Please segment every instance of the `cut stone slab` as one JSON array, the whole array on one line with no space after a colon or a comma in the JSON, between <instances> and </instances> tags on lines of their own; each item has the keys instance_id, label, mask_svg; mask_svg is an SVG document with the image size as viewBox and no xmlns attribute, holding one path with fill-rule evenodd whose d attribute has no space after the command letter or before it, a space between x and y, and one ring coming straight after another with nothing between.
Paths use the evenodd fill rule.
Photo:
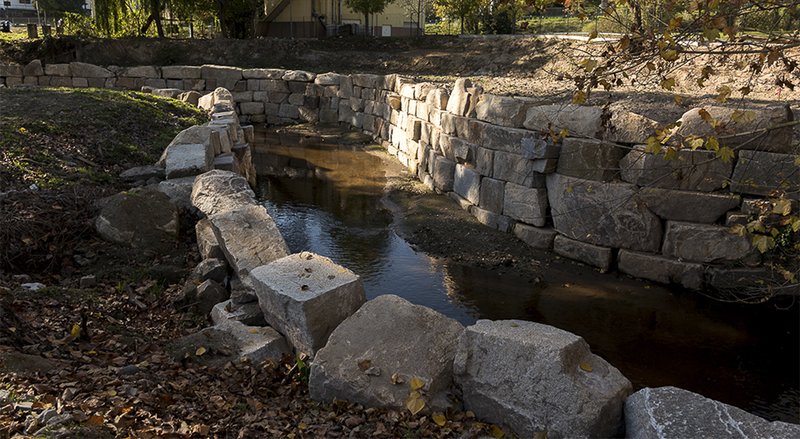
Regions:
<instances>
[{"instance_id":1,"label":"cut stone slab","mask_svg":"<svg viewBox=\"0 0 800 439\"><path fill-rule=\"evenodd\" d=\"M455 384L461 389L464 406L482 420L508 426L520 437L531 438L543 433L550 439L573 438L615 437L620 433L623 422L623 402L632 390L631 383L615 368L591 352L587 343L577 335L544 324L515 320L498 321L480 320L474 325L467 327L460 338L454 362Z\"/></svg>"},{"instance_id":2,"label":"cut stone slab","mask_svg":"<svg viewBox=\"0 0 800 439\"><path fill-rule=\"evenodd\" d=\"M193 271L192 277L195 277L201 281L212 280L218 283L222 284L225 280L228 274L228 267L226 262L222 259L212 258L208 258L200 262Z\"/></svg>"},{"instance_id":3,"label":"cut stone slab","mask_svg":"<svg viewBox=\"0 0 800 439\"><path fill-rule=\"evenodd\" d=\"M515 222L509 217L504 215L500 215L477 206L471 206L470 212L481 224L498 230L504 232L508 232L512 230Z\"/></svg>"},{"instance_id":4,"label":"cut stone slab","mask_svg":"<svg viewBox=\"0 0 800 439\"><path fill-rule=\"evenodd\" d=\"M159 182L157 190L167 195L176 206L185 212L196 213L196 210L191 203L191 193L195 178L194 176L190 177L177 178Z\"/></svg>"},{"instance_id":5,"label":"cut stone slab","mask_svg":"<svg viewBox=\"0 0 800 439\"><path fill-rule=\"evenodd\" d=\"M800 200L800 166L796 163L800 156L792 154L781 154L758 151L740 151L738 161L732 179L730 190L733 192L760 195L771 195L784 192L788 198Z\"/></svg>"},{"instance_id":6,"label":"cut stone slab","mask_svg":"<svg viewBox=\"0 0 800 439\"><path fill-rule=\"evenodd\" d=\"M556 145L545 139L544 139L531 136L522 138L520 145L521 153L524 158L533 160L544 159L558 159L561 153L561 146Z\"/></svg>"},{"instance_id":7,"label":"cut stone slab","mask_svg":"<svg viewBox=\"0 0 800 439\"><path fill-rule=\"evenodd\" d=\"M166 163L166 174L168 179L197 175L208 171L212 169L214 154L214 150L209 145L197 144L178 144L167 147Z\"/></svg>"},{"instance_id":8,"label":"cut stone slab","mask_svg":"<svg viewBox=\"0 0 800 439\"><path fill-rule=\"evenodd\" d=\"M251 274L251 280L266 320L272 326L285 335L288 341L298 353L303 352L313 357L316 352L324 346L333 330L343 321L357 310L366 301L363 286L359 277L349 270L334 263L330 259L308 252L295 253L254 269Z\"/></svg>"},{"instance_id":9,"label":"cut stone slab","mask_svg":"<svg viewBox=\"0 0 800 439\"><path fill-rule=\"evenodd\" d=\"M508 127L521 128L526 117L527 111L527 107L531 104L523 100L510 97L493 95L488 93L481 95L476 104L475 109L477 119L496 125L504 126Z\"/></svg>"},{"instance_id":10,"label":"cut stone slab","mask_svg":"<svg viewBox=\"0 0 800 439\"><path fill-rule=\"evenodd\" d=\"M240 277L246 276L249 272L258 267L284 257L289 254L288 248L278 228L263 206L257 205L248 205L237 209L227 210L208 217L217 240L229 264Z\"/></svg>"},{"instance_id":11,"label":"cut stone slab","mask_svg":"<svg viewBox=\"0 0 800 439\"><path fill-rule=\"evenodd\" d=\"M497 179L524 186L542 188L545 186L545 175L537 172L534 169L533 161L526 159L520 155L516 154L499 151L495 151L493 159L493 169L492 176Z\"/></svg>"},{"instance_id":12,"label":"cut stone slab","mask_svg":"<svg viewBox=\"0 0 800 439\"><path fill-rule=\"evenodd\" d=\"M70 72L73 77L90 78L107 78L114 77L113 73L107 69L91 64L79 62L70 62Z\"/></svg>"},{"instance_id":13,"label":"cut stone slab","mask_svg":"<svg viewBox=\"0 0 800 439\"><path fill-rule=\"evenodd\" d=\"M502 214L504 201L505 186L505 182L498 180L484 177L481 181L479 200L479 206L497 214Z\"/></svg>"},{"instance_id":14,"label":"cut stone slab","mask_svg":"<svg viewBox=\"0 0 800 439\"><path fill-rule=\"evenodd\" d=\"M461 164L457 164L455 169L453 191L472 204L478 204L480 196L481 176L478 172Z\"/></svg>"},{"instance_id":15,"label":"cut stone slab","mask_svg":"<svg viewBox=\"0 0 800 439\"><path fill-rule=\"evenodd\" d=\"M635 252L623 249L618 252L618 270L632 276L666 284L679 284L688 289L698 290L702 288L704 281L704 268L702 264L685 262L654 254Z\"/></svg>"},{"instance_id":16,"label":"cut stone slab","mask_svg":"<svg viewBox=\"0 0 800 439\"><path fill-rule=\"evenodd\" d=\"M155 178L159 180L163 180L165 175L165 170L163 166L153 165L146 165L131 168L120 173L120 178L124 181L129 182L146 181Z\"/></svg>"},{"instance_id":17,"label":"cut stone slab","mask_svg":"<svg viewBox=\"0 0 800 439\"><path fill-rule=\"evenodd\" d=\"M238 362L242 357L256 364L266 360L280 361L285 355L289 355L290 351L284 338L272 328L268 327L248 326L234 320L227 320L222 323L205 329L177 340L170 345L168 349L176 361L187 359L203 364L214 365L222 364L232 361ZM202 355L197 356L198 348L203 348Z\"/></svg>"},{"instance_id":18,"label":"cut stone slab","mask_svg":"<svg viewBox=\"0 0 800 439\"><path fill-rule=\"evenodd\" d=\"M545 228L531 226L526 224L518 223L514 226L513 234L530 246L537 249L548 250L552 249L555 237L557 233L555 230L549 227Z\"/></svg>"},{"instance_id":19,"label":"cut stone slab","mask_svg":"<svg viewBox=\"0 0 800 439\"><path fill-rule=\"evenodd\" d=\"M177 208L165 194L152 190L139 190L120 193L112 196L104 203L95 222L98 233L106 240L120 244L129 245L135 248L159 252L168 250L176 246L179 229L179 213Z\"/></svg>"},{"instance_id":20,"label":"cut stone slab","mask_svg":"<svg viewBox=\"0 0 800 439\"><path fill-rule=\"evenodd\" d=\"M741 197L737 195L720 193L705 193L654 188L642 188L638 196L652 212L664 219L682 221L704 223L714 223L728 211L737 207L741 201Z\"/></svg>"},{"instance_id":21,"label":"cut stone slab","mask_svg":"<svg viewBox=\"0 0 800 439\"><path fill-rule=\"evenodd\" d=\"M229 299L229 292L221 285L217 282L209 279L204 281L196 287L195 306L199 315L207 316L211 311L215 305Z\"/></svg>"},{"instance_id":22,"label":"cut stone slab","mask_svg":"<svg viewBox=\"0 0 800 439\"><path fill-rule=\"evenodd\" d=\"M644 187L654 187L709 192L721 189L727 185L733 169L733 163L723 161L717 158L713 151L698 151L685 150L679 151L676 158L672 160L666 160L664 155L646 153L644 145L638 145L620 161L621 175L622 180Z\"/></svg>"},{"instance_id":23,"label":"cut stone slab","mask_svg":"<svg viewBox=\"0 0 800 439\"><path fill-rule=\"evenodd\" d=\"M762 108L739 109L733 108L710 106L695 108L683 114L680 120L681 124L676 130L672 138L677 143L691 135L706 138L712 136L725 138L719 142L725 146L742 150L754 150L770 152L785 153L792 150L793 126L788 126L770 130L766 134L761 130L789 122L794 120L793 112L787 104ZM714 126L704 119L709 116L718 123Z\"/></svg>"},{"instance_id":24,"label":"cut stone slab","mask_svg":"<svg viewBox=\"0 0 800 439\"><path fill-rule=\"evenodd\" d=\"M612 143L592 139L566 138L563 142L558 162L557 172L564 175L590 180L601 181L610 181L619 176L619 162L626 155L626 150L620 146Z\"/></svg>"},{"instance_id":25,"label":"cut stone slab","mask_svg":"<svg viewBox=\"0 0 800 439\"><path fill-rule=\"evenodd\" d=\"M621 108L613 104L609 108L611 116L606 125L604 139L610 142L632 144L644 144L648 138L654 135L660 124L654 120Z\"/></svg>"},{"instance_id":26,"label":"cut stone slab","mask_svg":"<svg viewBox=\"0 0 800 439\"><path fill-rule=\"evenodd\" d=\"M235 320L249 326L267 326L261 309L257 302L241 304L234 304L230 299L215 305L211 312L211 318L215 325L220 324L228 320Z\"/></svg>"},{"instance_id":27,"label":"cut stone slab","mask_svg":"<svg viewBox=\"0 0 800 439\"><path fill-rule=\"evenodd\" d=\"M630 396L624 404L626 437L636 439L673 439L694 437L715 438L783 438L800 437L800 425L777 421L771 422L740 409L683 389L672 387L644 388Z\"/></svg>"},{"instance_id":28,"label":"cut stone slab","mask_svg":"<svg viewBox=\"0 0 800 439\"><path fill-rule=\"evenodd\" d=\"M456 165L457 164L453 161L441 156L436 156L434 160L433 177L434 183L436 188L444 192L452 191L453 189Z\"/></svg>"},{"instance_id":29,"label":"cut stone slab","mask_svg":"<svg viewBox=\"0 0 800 439\"><path fill-rule=\"evenodd\" d=\"M472 87L472 82L466 78L460 78L455 81L453 90L450 95L447 103L446 110L451 113L460 116L465 116L468 114L470 105L470 94L468 89Z\"/></svg>"},{"instance_id":30,"label":"cut stone slab","mask_svg":"<svg viewBox=\"0 0 800 439\"><path fill-rule=\"evenodd\" d=\"M547 210L548 206L547 191L543 189L534 189L512 183L506 183L505 188L503 214L512 218L538 227L542 227L546 224Z\"/></svg>"},{"instance_id":31,"label":"cut stone slab","mask_svg":"<svg viewBox=\"0 0 800 439\"><path fill-rule=\"evenodd\" d=\"M547 193L555 229L560 233L572 239L606 247L622 248L655 253L659 252L661 247L662 228L660 219L648 209L636 201L637 187L623 183L605 183L579 179L558 174L550 174L547 178Z\"/></svg>"},{"instance_id":32,"label":"cut stone slab","mask_svg":"<svg viewBox=\"0 0 800 439\"><path fill-rule=\"evenodd\" d=\"M569 105L556 105L534 106L528 109L523 126L527 129L547 134L552 132L559 133L566 129L571 137L599 138L603 136L603 108L568 104Z\"/></svg>"},{"instance_id":33,"label":"cut stone slab","mask_svg":"<svg viewBox=\"0 0 800 439\"><path fill-rule=\"evenodd\" d=\"M204 214L208 216L250 205L256 205L255 194L244 177L233 172L220 170L213 170L196 177L191 196L192 204Z\"/></svg>"},{"instance_id":34,"label":"cut stone slab","mask_svg":"<svg viewBox=\"0 0 800 439\"><path fill-rule=\"evenodd\" d=\"M424 306L415 305L395 295L382 295L364 304L357 312L347 319L332 333L326 346L318 352L312 364L309 385L312 399L328 403L336 399L362 404L368 407L383 407L401 409L409 397L411 378L416 377L425 384L422 389L426 407L445 408L449 406L446 396L452 384L452 367L458 338L463 331L463 327L460 323Z\"/></svg>"},{"instance_id":35,"label":"cut stone slab","mask_svg":"<svg viewBox=\"0 0 800 439\"><path fill-rule=\"evenodd\" d=\"M217 131L207 126L203 126L195 125L182 131L174 138L170 144L170 146L178 144L202 144L212 149L215 155L222 152L221 140L219 131ZM167 151L166 149L158 163L163 163L166 158Z\"/></svg>"},{"instance_id":36,"label":"cut stone slab","mask_svg":"<svg viewBox=\"0 0 800 439\"><path fill-rule=\"evenodd\" d=\"M732 233L729 227L672 221L667 221L665 237L662 254L683 260L708 263L740 261L752 255L754 250L750 239L746 236L741 236Z\"/></svg>"},{"instance_id":37,"label":"cut stone slab","mask_svg":"<svg viewBox=\"0 0 800 439\"><path fill-rule=\"evenodd\" d=\"M553 244L553 249L555 253L568 258L582 262L594 267L599 268L602 272L606 272L610 269L613 257L613 252L610 248L598 246L591 244L567 238L561 235L556 235Z\"/></svg>"},{"instance_id":38,"label":"cut stone slab","mask_svg":"<svg viewBox=\"0 0 800 439\"><path fill-rule=\"evenodd\" d=\"M310 72L298 70L290 70L285 72L282 78L285 81L312 82L316 78L316 74Z\"/></svg>"}]
</instances>

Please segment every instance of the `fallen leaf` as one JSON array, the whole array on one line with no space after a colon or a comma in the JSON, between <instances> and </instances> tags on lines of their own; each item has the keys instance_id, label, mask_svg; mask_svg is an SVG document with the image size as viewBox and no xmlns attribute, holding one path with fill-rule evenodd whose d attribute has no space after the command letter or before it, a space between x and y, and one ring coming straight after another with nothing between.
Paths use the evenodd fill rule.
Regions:
<instances>
[{"instance_id":1,"label":"fallen leaf","mask_svg":"<svg viewBox=\"0 0 800 439\"><path fill-rule=\"evenodd\" d=\"M431 418L437 426L442 427L446 424L447 420L447 419L443 413L439 412L435 412L431 417Z\"/></svg>"},{"instance_id":2,"label":"fallen leaf","mask_svg":"<svg viewBox=\"0 0 800 439\"><path fill-rule=\"evenodd\" d=\"M411 378L410 383L410 387L412 391L416 391L422 389L425 385L425 381L422 379L418 377L415 376Z\"/></svg>"},{"instance_id":3,"label":"fallen leaf","mask_svg":"<svg viewBox=\"0 0 800 439\"><path fill-rule=\"evenodd\" d=\"M202 346L198 347L195 353L196 356L201 356L207 352L206 348Z\"/></svg>"}]
</instances>

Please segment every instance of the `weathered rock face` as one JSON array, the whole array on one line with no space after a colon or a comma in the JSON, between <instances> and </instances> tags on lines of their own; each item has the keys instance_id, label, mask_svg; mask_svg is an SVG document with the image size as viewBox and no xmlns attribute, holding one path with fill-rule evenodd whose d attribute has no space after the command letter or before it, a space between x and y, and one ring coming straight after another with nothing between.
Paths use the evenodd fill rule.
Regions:
<instances>
[{"instance_id":1,"label":"weathered rock face","mask_svg":"<svg viewBox=\"0 0 800 439\"><path fill-rule=\"evenodd\" d=\"M634 144L642 144L646 142L647 138L654 135L656 130L659 128L659 123L647 117L619 108L612 104L610 108L611 115L606 125L605 140L611 142Z\"/></svg>"},{"instance_id":2,"label":"weathered rock face","mask_svg":"<svg viewBox=\"0 0 800 439\"><path fill-rule=\"evenodd\" d=\"M229 293L222 285L211 279L203 281L200 285L197 286L195 300L197 310L200 315L207 316L211 311L215 305L228 299L229 297Z\"/></svg>"},{"instance_id":3,"label":"weathered rock face","mask_svg":"<svg viewBox=\"0 0 800 439\"><path fill-rule=\"evenodd\" d=\"M191 205L191 193L195 177L182 177L159 182L157 190L167 195L174 204L180 209L187 212L195 213L196 209Z\"/></svg>"},{"instance_id":4,"label":"weathered rock face","mask_svg":"<svg viewBox=\"0 0 800 439\"><path fill-rule=\"evenodd\" d=\"M619 162L625 155L626 150L619 146L611 143L590 139L568 138L563 141L557 168L557 172L564 175L590 180L603 181L610 181L619 175Z\"/></svg>"},{"instance_id":5,"label":"weathered rock face","mask_svg":"<svg viewBox=\"0 0 800 439\"><path fill-rule=\"evenodd\" d=\"M663 219L705 223L713 223L728 211L738 206L741 201L741 197L732 194L702 193L687 191L681 191L656 188L643 188L639 193L638 197L654 213Z\"/></svg>"},{"instance_id":6,"label":"weathered rock face","mask_svg":"<svg viewBox=\"0 0 800 439\"><path fill-rule=\"evenodd\" d=\"M232 320L226 320L219 324L205 329L177 340L168 348L176 362L187 358L207 364L223 364L230 361L237 361L241 358L245 358L257 364L268 359L278 361L290 352L283 337L272 328L248 326L238 321ZM197 357L196 353L200 347L204 348L204 355Z\"/></svg>"},{"instance_id":7,"label":"weathered rock face","mask_svg":"<svg viewBox=\"0 0 800 439\"><path fill-rule=\"evenodd\" d=\"M556 254L575 260L583 262L589 265L600 269L601 272L606 272L610 269L613 257L613 253L611 249L567 238L561 235L556 235L553 244L553 249Z\"/></svg>"},{"instance_id":8,"label":"weathered rock face","mask_svg":"<svg viewBox=\"0 0 800 439\"><path fill-rule=\"evenodd\" d=\"M544 187L544 175L535 171L532 160L528 160L517 154L495 151L493 162L493 177L523 186L540 188Z\"/></svg>"},{"instance_id":9,"label":"weathered rock face","mask_svg":"<svg viewBox=\"0 0 800 439\"><path fill-rule=\"evenodd\" d=\"M739 158L732 179L730 191L749 194L764 195L783 193L789 198L800 200L800 174L797 163L799 155L787 154L781 154L757 151L739 151Z\"/></svg>"},{"instance_id":10,"label":"weathered rock face","mask_svg":"<svg viewBox=\"0 0 800 439\"><path fill-rule=\"evenodd\" d=\"M488 94L482 94L476 105L475 109L477 119L497 125L509 127L521 127L526 115L526 111L529 104L523 100L510 97L500 96Z\"/></svg>"},{"instance_id":11,"label":"weathered rock face","mask_svg":"<svg viewBox=\"0 0 800 439\"><path fill-rule=\"evenodd\" d=\"M179 211L167 196L162 193L151 190L141 190L122 193L111 196L102 208L95 222L96 229L103 238L112 242L131 246L135 248L160 252L174 247L177 239L179 228Z\"/></svg>"},{"instance_id":12,"label":"weathered rock face","mask_svg":"<svg viewBox=\"0 0 800 439\"><path fill-rule=\"evenodd\" d=\"M531 322L511 320L503 321L479 320L475 325L467 327L459 341L454 363L455 384L461 389L465 408L474 412L480 419L509 426L519 437L532 437L544 432L548 438L599 437L613 437L621 431L623 401L631 391L631 383L615 368L599 357L591 353L586 342L574 334L549 326Z\"/></svg>"},{"instance_id":13,"label":"weathered rock face","mask_svg":"<svg viewBox=\"0 0 800 439\"><path fill-rule=\"evenodd\" d=\"M557 235L557 232L551 228L541 228L519 223L517 223L514 227L513 233L521 240L533 248L547 250L552 248L555 236Z\"/></svg>"},{"instance_id":14,"label":"weathered rock face","mask_svg":"<svg viewBox=\"0 0 800 439\"><path fill-rule=\"evenodd\" d=\"M215 214L208 217L214 231L215 236L229 264L238 275L243 276L259 266L266 264L289 254L287 245L274 222L264 207L257 205L251 205Z\"/></svg>"},{"instance_id":15,"label":"weathered rock face","mask_svg":"<svg viewBox=\"0 0 800 439\"><path fill-rule=\"evenodd\" d=\"M615 248L624 248L657 253L661 246L662 227L659 218L643 206L636 202L636 186L622 183L604 183L578 179L551 173L547 178L547 193L556 230L569 238L598 245Z\"/></svg>"},{"instance_id":16,"label":"weathered rock face","mask_svg":"<svg viewBox=\"0 0 800 439\"><path fill-rule=\"evenodd\" d=\"M667 223L663 249L663 254L684 260L707 263L739 261L748 257L753 253L753 247L748 237L732 234L729 228L720 226L670 221Z\"/></svg>"},{"instance_id":17,"label":"weathered rock face","mask_svg":"<svg viewBox=\"0 0 800 439\"><path fill-rule=\"evenodd\" d=\"M120 177L123 181L130 182L146 181L154 178L160 181L164 179L165 172L164 167L155 165L147 165L130 168L120 173Z\"/></svg>"},{"instance_id":18,"label":"weathered rock face","mask_svg":"<svg viewBox=\"0 0 800 439\"><path fill-rule=\"evenodd\" d=\"M452 366L458 337L463 330L463 326L457 322L423 306L414 305L399 297L391 295L382 295L365 304L334 331L325 347L319 351L312 365L309 385L311 397L317 401L330 402L334 399L342 399L372 407L402 408L411 393L410 382L414 376L424 381L423 393L426 407L446 407L446 394L452 385Z\"/></svg>"},{"instance_id":19,"label":"weathered rock face","mask_svg":"<svg viewBox=\"0 0 800 439\"><path fill-rule=\"evenodd\" d=\"M558 133L566 129L570 136L576 137L597 138L602 137L603 131L602 121L603 115L603 108L573 105L546 105L544 106L533 106L529 108L523 126L528 129L544 133L554 132Z\"/></svg>"},{"instance_id":20,"label":"weathered rock face","mask_svg":"<svg viewBox=\"0 0 800 439\"><path fill-rule=\"evenodd\" d=\"M626 437L637 439L663 439L696 437L717 438L781 438L800 437L800 425L777 422L771 422L732 406L707 398L695 393L674 387L662 387L660 388L645 388L631 395L625 403L625 415Z\"/></svg>"},{"instance_id":21,"label":"weathered rock face","mask_svg":"<svg viewBox=\"0 0 800 439\"><path fill-rule=\"evenodd\" d=\"M230 300L218 303L214 306L210 314L212 322L216 325L220 324L228 320L233 320L238 321L246 325L255 326L265 326L267 325L260 307L257 302L241 304L235 304Z\"/></svg>"},{"instance_id":22,"label":"weathered rock face","mask_svg":"<svg viewBox=\"0 0 800 439\"><path fill-rule=\"evenodd\" d=\"M750 109L739 109L723 107L709 106L702 108L696 108L684 113L680 120L682 125L677 128L673 137L677 142L691 135L707 138L712 135L721 138L720 143L724 146L741 149L783 153L790 151L792 142L792 127L788 126L771 130L765 134L761 130L795 120L791 109L787 106L775 106L766 108ZM715 127L703 117L709 117L716 122Z\"/></svg>"},{"instance_id":23,"label":"weathered rock face","mask_svg":"<svg viewBox=\"0 0 800 439\"><path fill-rule=\"evenodd\" d=\"M297 351L306 353L313 357L316 352L325 345L331 332L344 320L355 312L366 301L363 286L359 277L346 268L337 265L327 258L308 252L303 252L279 259L269 264L261 266L252 271L251 280L266 320L272 326L286 336L287 340Z\"/></svg>"},{"instance_id":24,"label":"weathered rock face","mask_svg":"<svg viewBox=\"0 0 800 439\"><path fill-rule=\"evenodd\" d=\"M453 190L456 163L441 156L435 156L433 178L436 188L446 192Z\"/></svg>"},{"instance_id":25,"label":"weathered rock face","mask_svg":"<svg viewBox=\"0 0 800 439\"><path fill-rule=\"evenodd\" d=\"M70 69L72 76L76 77L93 78L107 78L112 77L115 75L105 68L90 64L78 62L70 62Z\"/></svg>"},{"instance_id":26,"label":"weathered rock face","mask_svg":"<svg viewBox=\"0 0 800 439\"><path fill-rule=\"evenodd\" d=\"M478 172L463 165L459 164L455 168L453 191L473 204L478 204L480 196L481 175Z\"/></svg>"},{"instance_id":27,"label":"weathered rock face","mask_svg":"<svg viewBox=\"0 0 800 439\"><path fill-rule=\"evenodd\" d=\"M663 154L659 155L647 153L644 146L639 145L626 155L620 162L622 180L644 187L653 187L708 192L721 189L726 186L733 170L733 163L716 158L715 153L708 151L701 151L681 150L675 160L666 160Z\"/></svg>"},{"instance_id":28,"label":"weathered rock face","mask_svg":"<svg viewBox=\"0 0 800 439\"><path fill-rule=\"evenodd\" d=\"M195 230L198 247L200 254L203 259L225 259L225 256L220 247L210 222L207 218L205 218L198 221L195 226Z\"/></svg>"},{"instance_id":29,"label":"weathered rock face","mask_svg":"<svg viewBox=\"0 0 800 439\"><path fill-rule=\"evenodd\" d=\"M455 81L453 90L449 97L446 108L448 112L460 116L465 116L468 114L470 106L470 95L468 88L472 87L472 84L470 80L465 78L460 78Z\"/></svg>"},{"instance_id":30,"label":"weathered rock face","mask_svg":"<svg viewBox=\"0 0 800 439\"><path fill-rule=\"evenodd\" d=\"M249 205L256 205L255 195L245 178L233 172L218 170L213 170L196 177L191 196L192 204L207 216Z\"/></svg>"}]
</instances>

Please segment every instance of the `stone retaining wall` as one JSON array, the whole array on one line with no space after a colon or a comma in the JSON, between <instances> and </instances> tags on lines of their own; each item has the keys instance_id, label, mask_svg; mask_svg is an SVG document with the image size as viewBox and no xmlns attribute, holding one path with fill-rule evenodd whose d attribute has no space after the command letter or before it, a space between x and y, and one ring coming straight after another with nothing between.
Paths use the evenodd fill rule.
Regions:
<instances>
[{"instance_id":1,"label":"stone retaining wall","mask_svg":"<svg viewBox=\"0 0 800 439\"><path fill-rule=\"evenodd\" d=\"M183 90L230 89L241 122L282 124L299 122L345 123L382 139L389 152L431 188L448 194L485 225L514 234L533 247L547 249L606 271L614 268L634 276L688 288L744 286L738 280L770 277L748 237L728 233L733 224L743 224L769 211L768 196L784 196L795 201L800 199L800 177L791 126L756 133L752 131L790 122L795 118L788 106L741 112L715 107L688 110L672 138L686 140L715 134L737 153L733 160L724 161L708 150L681 150L672 161L646 151L645 143L659 125L654 120L613 106L605 108L570 105L538 105L529 99L485 94L480 86L462 78L447 88L394 75L316 73L277 69L245 69L219 66L101 67L80 63L42 65L37 60L26 66L0 66L0 83L60 86L95 86L136 89L151 87L159 94L176 95Z\"/></svg>"}]
</instances>

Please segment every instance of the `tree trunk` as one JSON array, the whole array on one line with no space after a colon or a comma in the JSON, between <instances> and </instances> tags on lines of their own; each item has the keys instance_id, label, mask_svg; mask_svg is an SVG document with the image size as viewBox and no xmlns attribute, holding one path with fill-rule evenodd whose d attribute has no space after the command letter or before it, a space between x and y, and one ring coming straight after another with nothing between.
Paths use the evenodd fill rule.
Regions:
<instances>
[{"instance_id":1,"label":"tree trunk","mask_svg":"<svg viewBox=\"0 0 800 439\"><path fill-rule=\"evenodd\" d=\"M151 0L152 14L154 15L154 19L156 24L157 34L159 38L164 38L164 31L161 19L161 2L158 0Z\"/></svg>"},{"instance_id":2,"label":"tree trunk","mask_svg":"<svg viewBox=\"0 0 800 439\"><path fill-rule=\"evenodd\" d=\"M639 1L632 1L631 4L633 9L634 19L634 26L633 33L639 33L640 35L644 35L643 22L642 14L641 5Z\"/></svg>"},{"instance_id":3,"label":"tree trunk","mask_svg":"<svg viewBox=\"0 0 800 439\"><path fill-rule=\"evenodd\" d=\"M369 35L369 14L367 13L365 13L365 26L364 33L365 37Z\"/></svg>"}]
</instances>

